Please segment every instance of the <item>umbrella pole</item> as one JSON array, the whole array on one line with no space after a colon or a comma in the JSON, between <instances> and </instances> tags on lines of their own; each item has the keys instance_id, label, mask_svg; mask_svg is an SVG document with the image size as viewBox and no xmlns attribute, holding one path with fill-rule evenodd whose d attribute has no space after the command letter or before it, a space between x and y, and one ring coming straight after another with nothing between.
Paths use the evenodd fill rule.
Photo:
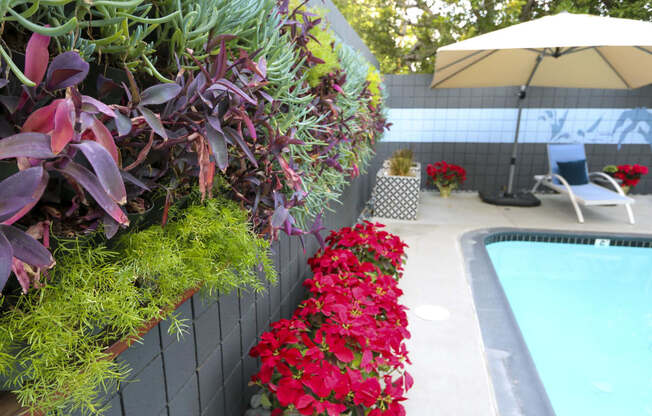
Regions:
<instances>
[{"instance_id":1,"label":"umbrella pole","mask_svg":"<svg viewBox=\"0 0 652 416\"><path fill-rule=\"evenodd\" d=\"M510 162L508 182L506 192L501 192L497 195L480 192L479 195L484 202L495 205L531 207L540 205L541 201L530 192L514 194L513 190L518 146L518 142L522 112L523 102L526 97L527 90L543 58L545 50L537 56L535 64L525 84L521 86L518 96L518 109L516 127Z\"/></svg>"},{"instance_id":2,"label":"umbrella pole","mask_svg":"<svg viewBox=\"0 0 652 416\"><path fill-rule=\"evenodd\" d=\"M525 100L527 85L522 86L518 96L518 109L516 126L514 140L512 148L509 171L508 183L507 187L506 194L510 196L513 195L513 187L515 174L517 153L518 147L518 139L519 135L522 112L523 99Z\"/></svg>"}]
</instances>

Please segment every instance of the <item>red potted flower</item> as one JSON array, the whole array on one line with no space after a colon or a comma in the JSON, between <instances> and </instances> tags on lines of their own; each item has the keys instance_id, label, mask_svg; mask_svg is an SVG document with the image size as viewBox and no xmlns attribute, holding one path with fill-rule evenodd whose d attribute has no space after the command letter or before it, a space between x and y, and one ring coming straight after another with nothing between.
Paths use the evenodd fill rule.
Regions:
<instances>
[{"instance_id":1,"label":"red potted flower","mask_svg":"<svg viewBox=\"0 0 652 416\"><path fill-rule=\"evenodd\" d=\"M433 164L429 164L426 169L427 174L432 178L433 182L439 190L442 197L446 198L449 197L452 190L458 188L467 178L465 169L457 165L448 163L445 161L441 161Z\"/></svg>"},{"instance_id":2,"label":"red potted flower","mask_svg":"<svg viewBox=\"0 0 652 416\"><path fill-rule=\"evenodd\" d=\"M628 164L615 166L611 165L604 168L604 171L617 179L621 180L621 186L624 192L627 193L638 184L642 176L648 174L648 168L645 166L637 164L631 165Z\"/></svg>"}]
</instances>

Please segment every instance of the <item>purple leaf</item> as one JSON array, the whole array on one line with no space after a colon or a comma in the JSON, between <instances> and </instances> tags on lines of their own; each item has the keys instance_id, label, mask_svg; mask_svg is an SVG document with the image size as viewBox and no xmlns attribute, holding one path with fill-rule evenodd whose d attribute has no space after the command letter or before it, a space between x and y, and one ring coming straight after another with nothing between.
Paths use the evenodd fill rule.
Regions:
<instances>
[{"instance_id":1,"label":"purple leaf","mask_svg":"<svg viewBox=\"0 0 652 416\"><path fill-rule=\"evenodd\" d=\"M257 138L255 127L252 121L244 111L242 111L241 114L247 128L252 139L256 140Z\"/></svg>"},{"instance_id":2,"label":"purple leaf","mask_svg":"<svg viewBox=\"0 0 652 416\"><path fill-rule=\"evenodd\" d=\"M124 181L129 182L136 186L137 186L146 191L150 191L150 189L148 186L133 175L128 172L122 171L121 170L121 175Z\"/></svg>"},{"instance_id":3,"label":"purple leaf","mask_svg":"<svg viewBox=\"0 0 652 416\"><path fill-rule=\"evenodd\" d=\"M25 76L37 85L41 83L48 67L49 57L48 47L50 41L50 37L36 33L33 33L28 41L25 53Z\"/></svg>"},{"instance_id":4,"label":"purple leaf","mask_svg":"<svg viewBox=\"0 0 652 416\"><path fill-rule=\"evenodd\" d=\"M14 257L12 260L12 270L15 274L16 278L20 285L24 294L26 294L30 288L31 284L31 280L29 275L25 269L23 262Z\"/></svg>"},{"instance_id":5,"label":"purple leaf","mask_svg":"<svg viewBox=\"0 0 652 416\"><path fill-rule=\"evenodd\" d=\"M274 99L268 94L262 90L259 90L258 93L266 100L270 103L274 103Z\"/></svg>"},{"instance_id":6,"label":"purple leaf","mask_svg":"<svg viewBox=\"0 0 652 416\"><path fill-rule=\"evenodd\" d=\"M76 85L85 79L89 70L89 64L83 60L77 52L73 51L68 51L59 55L52 60L47 72L47 88L50 90L56 90L65 88Z\"/></svg>"},{"instance_id":7,"label":"purple leaf","mask_svg":"<svg viewBox=\"0 0 652 416\"><path fill-rule=\"evenodd\" d=\"M165 84L159 84L148 88L141 93L141 98L140 105L154 105L166 103L177 96L183 88L177 84L169 83Z\"/></svg>"},{"instance_id":8,"label":"purple leaf","mask_svg":"<svg viewBox=\"0 0 652 416\"><path fill-rule=\"evenodd\" d=\"M215 129L210 121L210 119L215 117L209 117L209 123L206 126L206 137L209 142L213 155L215 158L217 166L224 173L228 165L228 151L225 140L224 133Z\"/></svg>"},{"instance_id":9,"label":"purple leaf","mask_svg":"<svg viewBox=\"0 0 652 416\"><path fill-rule=\"evenodd\" d=\"M233 143L237 143L241 148L247 157L252 163L255 167L259 167L255 157L242 137L240 133L229 127L225 127L223 130L227 137L232 140Z\"/></svg>"},{"instance_id":10,"label":"purple leaf","mask_svg":"<svg viewBox=\"0 0 652 416\"><path fill-rule=\"evenodd\" d=\"M187 92L187 96L189 97L193 97L196 92L200 90L202 90L206 83L206 78L205 76L201 71L191 82L188 86Z\"/></svg>"},{"instance_id":11,"label":"purple leaf","mask_svg":"<svg viewBox=\"0 0 652 416\"><path fill-rule=\"evenodd\" d=\"M9 81L6 79L0 79L0 88L1 88L5 87L8 83Z\"/></svg>"},{"instance_id":12,"label":"purple leaf","mask_svg":"<svg viewBox=\"0 0 652 416\"><path fill-rule=\"evenodd\" d=\"M325 249L325 242L320 232L326 228L323 226L322 217L322 212L315 217L315 220L311 228L310 233L314 235L320 245L321 249Z\"/></svg>"},{"instance_id":13,"label":"purple leaf","mask_svg":"<svg viewBox=\"0 0 652 416\"><path fill-rule=\"evenodd\" d=\"M167 134L160 120L156 114L147 108L143 106L139 106L138 108L147 123L152 129L153 131L167 141L168 137Z\"/></svg>"},{"instance_id":14,"label":"purple leaf","mask_svg":"<svg viewBox=\"0 0 652 416\"><path fill-rule=\"evenodd\" d=\"M114 111L115 117L115 122L119 135L122 136L129 134L132 128L132 124L130 119L117 110Z\"/></svg>"},{"instance_id":15,"label":"purple leaf","mask_svg":"<svg viewBox=\"0 0 652 416\"><path fill-rule=\"evenodd\" d=\"M224 133L221 126L221 123L219 118L214 116L209 116L208 115L207 120L209 123L216 131Z\"/></svg>"},{"instance_id":16,"label":"purple leaf","mask_svg":"<svg viewBox=\"0 0 652 416\"><path fill-rule=\"evenodd\" d=\"M13 196L10 198L0 199L0 221L19 210L22 207L28 204L32 199L28 197L23 197ZM0 182L0 186L5 186L4 182ZM4 190L0 187L0 192Z\"/></svg>"},{"instance_id":17,"label":"purple leaf","mask_svg":"<svg viewBox=\"0 0 652 416\"><path fill-rule=\"evenodd\" d=\"M55 156L52 152L51 147L51 140L49 135L38 133L31 133L20 133L0 140L0 160L9 158L26 157L41 159L51 158Z\"/></svg>"},{"instance_id":18,"label":"purple leaf","mask_svg":"<svg viewBox=\"0 0 652 416\"><path fill-rule=\"evenodd\" d=\"M54 129L51 134L51 146L53 153L57 154L61 152L65 147L73 138L75 133L74 126L76 117L75 106L71 98L67 98L58 104L54 116Z\"/></svg>"},{"instance_id":19,"label":"purple leaf","mask_svg":"<svg viewBox=\"0 0 652 416\"><path fill-rule=\"evenodd\" d=\"M280 204L275 210L270 220L272 227L276 229L282 227L289 215L289 210Z\"/></svg>"},{"instance_id":20,"label":"purple leaf","mask_svg":"<svg viewBox=\"0 0 652 416\"><path fill-rule=\"evenodd\" d=\"M91 138L96 142L102 145L109 153L117 165L120 161L119 152L114 140L113 136L106 126L94 116L88 113L81 113L82 128L86 134L88 128L93 136L85 136L85 138Z\"/></svg>"},{"instance_id":21,"label":"purple leaf","mask_svg":"<svg viewBox=\"0 0 652 416\"><path fill-rule=\"evenodd\" d=\"M263 77L266 78L267 74L267 63L265 58L264 56L260 58L258 62L258 68L260 71Z\"/></svg>"},{"instance_id":22,"label":"purple leaf","mask_svg":"<svg viewBox=\"0 0 652 416\"><path fill-rule=\"evenodd\" d=\"M18 172L10 176L0 183L0 223L11 224L19 219L29 211L40 199L47 185L49 177L46 171L40 166L36 166Z\"/></svg>"},{"instance_id":23,"label":"purple leaf","mask_svg":"<svg viewBox=\"0 0 652 416\"><path fill-rule=\"evenodd\" d=\"M67 165L58 171L68 175L78 183L93 197L100 207L119 223L125 225L129 225L129 220L122 210L104 189L98 178L90 171L84 167L72 161L70 161Z\"/></svg>"},{"instance_id":24,"label":"purple leaf","mask_svg":"<svg viewBox=\"0 0 652 416\"><path fill-rule=\"evenodd\" d=\"M105 236L109 239L113 238L118 231L119 229L119 223L116 222L112 217L107 214L105 214L102 219L102 220L104 227Z\"/></svg>"},{"instance_id":25,"label":"purple leaf","mask_svg":"<svg viewBox=\"0 0 652 416\"><path fill-rule=\"evenodd\" d=\"M238 87L229 81L225 79L221 79L217 81L212 86L207 89L207 91L219 90L230 91L238 95L246 101L253 105L257 105L257 101L248 95Z\"/></svg>"},{"instance_id":26,"label":"purple leaf","mask_svg":"<svg viewBox=\"0 0 652 416\"><path fill-rule=\"evenodd\" d=\"M100 97L108 94L112 91L120 88L120 85L112 80L100 74L97 79L96 88Z\"/></svg>"},{"instance_id":27,"label":"purple leaf","mask_svg":"<svg viewBox=\"0 0 652 416\"><path fill-rule=\"evenodd\" d=\"M11 267L12 263L13 253L12 247L10 243L3 233L0 232L0 293L5 286L11 272Z\"/></svg>"},{"instance_id":28,"label":"purple leaf","mask_svg":"<svg viewBox=\"0 0 652 416\"><path fill-rule=\"evenodd\" d=\"M53 266L55 262L50 252L39 242L28 234L15 227L4 225L0 225L0 233L4 235L12 246L13 252L13 256L27 264L41 268L49 268Z\"/></svg>"},{"instance_id":29,"label":"purple leaf","mask_svg":"<svg viewBox=\"0 0 652 416\"><path fill-rule=\"evenodd\" d=\"M226 46L225 37L220 40L220 51L216 58L216 64L214 67L215 69L213 75L219 78L223 78L227 71L226 66L227 57L226 56Z\"/></svg>"},{"instance_id":30,"label":"purple leaf","mask_svg":"<svg viewBox=\"0 0 652 416\"><path fill-rule=\"evenodd\" d=\"M93 168L98 179L104 189L114 201L121 205L125 204L127 200L125 187L119 169L110 153L100 144L93 141L85 140L80 143L71 145L76 148L80 149Z\"/></svg>"},{"instance_id":31,"label":"purple leaf","mask_svg":"<svg viewBox=\"0 0 652 416\"><path fill-rule=\"evenodd\" d=\"M51 103L32 112L29 115L23 124L22 129L23 132L36 132L49 134L55 128L54 117L60 103L64 101L63 99L54 99Z\"/></svg>"},{"instance_id":32,"label":"purple leaf","mask_svg":"<svg viewBox=\"0 0 652 416\"><path fill-rule=\"evenodd\" d=\"M94 98L82 94L82 111L94 114L100 112L114 119L115 113L109 106Z\"/></svg>"}]
</instances>

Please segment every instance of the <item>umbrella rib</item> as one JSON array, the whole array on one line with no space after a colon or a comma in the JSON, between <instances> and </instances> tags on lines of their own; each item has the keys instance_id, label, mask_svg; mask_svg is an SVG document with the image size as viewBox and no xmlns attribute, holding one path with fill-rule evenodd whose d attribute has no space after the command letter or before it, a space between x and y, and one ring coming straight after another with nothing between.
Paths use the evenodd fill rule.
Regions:
<instances>
[{"instance_id":1,"label":"umbrella rib","mask_svg":"<svg viewBox=\"0 0 652 416\"><path fill-rule=\"evenodd\" d=\"M560 54L562 55L566 55L574 53L582 52L586 50L594 48L595 47L570 47L565 51Z\"/></svg>"},{"instance_id":2,"label":"umbrella rib","mask_svg":"<svg viewBox=\"0 0 652 416\"><path fill-rule=\"evenodd\" d=\"M649 54L652 54L652 51L649 50L643 47L639 46L634 46L635 48L640 50Z\"/></svg>"},{"instance_id":3,"label":"umbrella rib","mask_svg":"<svg viewBox=\"0 0 652 416\"><path fill-rule=\"evenodd\" d=\"M604 61L609 67L619 78L625 85L627 88L631 88L630 84L628 83L620 73L612 64L603 54L597 47L592 48L596 51L596 52Z\"/></svg>"},{"instance_id":4,"label":"umbrella rib","mask_svg":"<svg viewBox=\"0 0 652 416\"><path fill-rule=\"evenodd\" d=\"M485 50L478 50L470 54L460 58L450 63L439 68L440 71L445 69L456 64L468 59L478 54L487 51Z\"/></svg>"},{"instance_id":5,"label":"umbrella rib","mask_svg":"<svg viewBox=\"0 0 652 416\"><path fill-rule=\"evenodd\" d=\"M469 63L463 67L449 75L443 79L431 85L431 89L442 83L455 76L464 71L470 67L481 61L485 59L493 54L499 50L493 49L495 50L491 50L488 54L484 55L477 59L472 62Z\"/></svg>"}]
</instances>

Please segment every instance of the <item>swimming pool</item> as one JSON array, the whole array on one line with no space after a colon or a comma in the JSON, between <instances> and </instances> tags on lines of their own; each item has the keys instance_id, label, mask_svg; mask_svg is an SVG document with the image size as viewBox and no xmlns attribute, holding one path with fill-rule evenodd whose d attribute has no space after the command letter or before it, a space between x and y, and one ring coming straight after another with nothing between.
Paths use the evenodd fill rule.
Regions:
<instances>
[{"instance_id":1,"label":"swimming pool","mask_svg":"<svg viewBox=\"0 0 652 416\"><path fill-rule=\"evenodd\" d=\"M547 242L517 241L504 241L488 244L487 250L553 408L558 416L587 415L652 415L652 248L619 247Z\"/></svg>"}]
</instances>

